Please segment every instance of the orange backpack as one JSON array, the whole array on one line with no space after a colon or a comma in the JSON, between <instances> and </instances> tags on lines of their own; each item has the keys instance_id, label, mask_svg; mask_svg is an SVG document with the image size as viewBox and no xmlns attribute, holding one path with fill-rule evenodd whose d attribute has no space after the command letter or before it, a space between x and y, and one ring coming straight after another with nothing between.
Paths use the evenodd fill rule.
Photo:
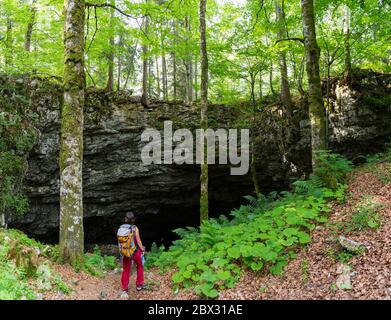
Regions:
<instances>
[{"instance_id":1,"label":"orange backpack","mask_svg":"<svg viewBox=\"0 0 391 320\"><path fill-rule=\"evenodd\" d=\"M117 233L117 237L119 245L119 249L120 253L123 257L131 258L137 248L136 245L134 238L135 238L135 226L132 226L128 224L124 224L126 225L121 225Z\"/></svg>"}]
</instances>

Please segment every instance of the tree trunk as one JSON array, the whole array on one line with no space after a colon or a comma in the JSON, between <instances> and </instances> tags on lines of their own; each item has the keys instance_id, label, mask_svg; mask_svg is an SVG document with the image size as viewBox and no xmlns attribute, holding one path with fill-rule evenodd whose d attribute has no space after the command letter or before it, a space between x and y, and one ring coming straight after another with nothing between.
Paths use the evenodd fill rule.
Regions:
<instances>
[{"instance_id":1,"label":"tree trunk","mask_svg":"<svg viewBox=\"0 0 391 320\"><path fill-rule=\"evenodd\" d=\"M313 169L315 169L318 164L316 160L319 152L326 149L326 127L325 112L324 108L320 77L319 64L320 50L317 43L315 25L314 9L313 0L301 0L302 8L303 32L304 35L306 58L306 66L309 88L308 90L309 112L311 124L312 152L312 159Z\"/></svg>"},{"instance_id":2,"label":"tree trunk","mask_svg":"<svg viewBox=\"0 0 391 320\"><path fill-rule=\"evenodd\" d=\"M175 42L174 45L174 50L172 54L173 64L173 96L175 102L177 99L177 62L175 50L176 50L175 46ZM174 35L177 36L177 32L175 20L173 22Z\"/></svg>"},{"instance_id":3,"label":"tree trunk","mask_svg":"<svg viewBox=\"0 0 391 320\"><path fill-rule=\"evenodd\" d=\"M305 55L302 59L300 66L300 68L298 78L298 90L302 98L303 97L305 96L305 91L303 87L303 81L305 65Z\"/></svg>"},{"instance_id":4,"label":"tree trunk","mask_svg":"<svg viewBox=\"0 0 391 320\"><path fill-rule=\"evenodd\" d=\"M344 40L345 60L345 76L349 76L351 73L351 67L352 69L351 62L351 57L350 36L350 19L351 14L350 9L348 5L344 5L344 28L343 32L344 34Z\"/></svg>"},{"instance_id":5,"label":"tree trunk","mask_svg":"<svg viewBox=\"0 0 391 320\"><path fill-rule=\"evenodd\" d=\"M161 95L160 75L158 60L158 59L157 55L155 59L156 69L157 86L157 94L159 100Z\"/></svg>"},{"instance_id":6,"label":"tree trunk","mask_svg":"<svg viewBox=\"0 0 391 320\"><path fill-rule=\"evenodd\" d=\"M207 110L208 106L208 57L207 53L206 32L206 4L207 0L200 0L199 5L200 34L200 41L201 63L201 128L206 130L208 126ZM208 172L207 155L205 151L202 165L201 163L201 168L200 183L201 187L200 194L200 219L201 223L208 219L209 214L208 191ZM204 150L207 148L205 136L204 137Z\"/></svg>"},{"instance_id":7,"label":"tree trunk","mask_svg":"<svg viewBox=\"0 0 391 320\"><path fill-rule=\"evenodd\" d=\"M263 97L263 83L262 74L262 70L260 70L259 75L259 100L262 101Z\"/></svg>"},{"instance_id":8,"label":"tree trunk","mask_svg":"<svg viewBox=\"0 0 391 320\"><path fill-rule=\"evenodd\" d=\"M292 117L293 114L292 109L292 102L289 83L288 79L288 75L286 57L286 51L280 51L279 56L279 61L281 77L281 100L286 109L288 116ZM277 0L275 4L276 4L276 13L279 30L278 33L278 37L280 40L286 38L285 17L284 9L282 7L279 2L281 0Z\"/></svg>"},{"instance_id":9,"label":"tree trunk","mask_svg":"<svg viewBox=\"0 0 391 320\"><path fill-rule=\"evenodd\" d=\"M255 108L256 102L255 91L256 77L256 73L254 72L250 72L250 81L251 97L252 103L254 108Z\"/></svg>"},{"instance_id":10,"label":"tree trunk","mask_svg":"<svg viewBox=\"0 0 391 320\"><path fill-rule=\"evenodd\" d=\"M5 41L5 66L9 67L12 63L13 59L12 60L13 52L13 39L12 35L13 21L9 18L7 18L6 38Z\"/></svg>"},{"instance_id":11,"label":"tree trunk","mask_svg":"<svg viewBox=\"0 0 391 320\"><path fill-rule=\"evenodd\" d=\"M161 39L162 61L162 75L163 93L163 97L164 101L167 101L168 97L168 87L167 72L167 68L165 52L164 44L163 31L162 29L161 35Z\"/></svg>"},{"instance_id":12,"label":"tree trunk","mask_svg":"<svg viewBox=\"0 0 391 320\"><path fill-rule=\"evenodd\" d=\"M151 97L152 97L152 89L153 71L153 62L152 57L148 59L148 96Z\"/></svg>"},{"instance_id":13,"label":"tree trunk","mask_svg":"<svg viewBox=\"0 0 391 320\"><path fill-rule=\"evenodd\" d=\"M197 56L195 56L194 67L194 83L195 97L196 102L198 99L198 67Z\"/></svg>"},{"instance_id":14,"label":"tree trunk","mask_svg":"<svg viewBox=\"0 0 391 320\"><path fill-rule=\"evenodd\" d=\"M110 92L114 90L114 29L114 14L115 12L113 8L110 8L111 13L110 20L110 35L109 44L108 65L108 71L107 90L110 91ZM110 4L114 6L115 6L115 0L111 0Z\"/></svg>"},{"instance_id":15,"label":"tree trunk","mask_svg":"<svg viewBox=\"0 0 391 320\"><path fill-rule=\"evenodd\" d=\"M119 53L117 58L118 62L118 66L117 83L117 92L118 94L121 88L121 80L122 64L122 60L121 53ZM123 43L123 39L122 34L119 39L119 47L122 47Z\"/></svg>"},{"instance_id":16,"label":"tree trunk","mask_svg":"<svg viewBox=\"0 0 391 320\"><path fill-rule=\"evenodd\" d=\"M189 17L185 17L185 27L187 32L186 43L186 51L187 49L186 56L186 60L185 64L186 70L186 103L191 104L193 100L193 77L192 54L190 50L189 44L191 32L191 27L189 19Z\"/></svg>"},{"instance_id":17,"label":"tree trunk","mask_svg":"<svg viewBox=\"0 0 391 320\"><path fill-rule=\"evenodd\" d=\"M147 106L148 106L149 102L149 97L148 93L149 89L148 81L149 73L148 68L149 60L147 54L148 56L148 47L146 43L144 43L142 47L143 57L143 70L142 91L142 96L141 101L142 105ZM144 20L144 30L145 34L148 34L149 24L149 17L145 15ZM145 41L147 41L146 38Z\"/></svg>"},{"instance_id":18,"label":"tree trunk","mask_svg":"<svg viewBox=\"0 0 391 320\"><path fill-rule=\"evenodd\" d=\"M275 91L273 85L273 62L272 59L270 65L269 80L270 90L272 95L275 95Z\"/></svg>"},{"instance_id":19,"label":"tree trunk","mask_svg":"<svg viewBox=\"0 0 391 320\"><path fill-rule=\"evenodd\" d=\"M253 139L251 139L252 156L251 159L251 172L254 189L255 194L257 195L261 193L260 189L259 184L257 173L256 164L256 159L254 145Z\"/></svg>"},{"instance_id":20,"label":"tree trunk","mask_svg":"<svg viewBox=\"0 0 391 320\"><path fill-rule=\"evenodd\" d=\"M24 43L25 49L26 51L30 52L31 48L31 43L33 28L35 24L35 20L37 8L36 7L37 0L33 0L32 3L30 11L31 14L29 23L28 24L26 33L25 38L25 45Z\"/></svg>"},{"instance_id":21,"label":"tree trunk","mask_svg":"<svg viewBox=\"0 0 391 320\"><path fill-rule=\"evenodd\" d=\"M65 18L64 27L64 99L61 116L60 174L60 241L59 245L60 257L63 262L68 262L74 265L82 261L84 250L83 211L82 172L83 156L83 115L85 84L84 57L84 28L85 6L84 0L64 0L64 7Z\"/></svg>"}]
</instances>

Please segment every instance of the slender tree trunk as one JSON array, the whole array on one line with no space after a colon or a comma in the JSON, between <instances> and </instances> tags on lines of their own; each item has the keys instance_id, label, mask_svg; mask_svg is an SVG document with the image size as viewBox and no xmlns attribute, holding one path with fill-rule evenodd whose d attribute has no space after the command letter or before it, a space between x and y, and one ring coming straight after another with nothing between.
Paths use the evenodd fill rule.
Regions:
<instances>
[{"instance_id":1,"label":"slender tree trunk","mask_svg":"<svg viewBox=\"0 0 391 320\"><path fill-rule=\"evenodd\" d=\"M64 27L64 99L61 116L60 174L60 241L59 245L60 257L63 262L68 262L74 265L82 260L84 251L83 208L82 170L83 158L83 115L85 84L84 57L84 27L85 5L84 0L64 0L64 7L65 18Z\"/></svg>"},{"instance_id":2,"label":"slender tree trunk","mask_svg":"<svg viewBox=\"0 0 391 320\"><path fill-rule=\"evenodd\" d=\"M0 214L0 228L7 228L5 214L6 213L2 212Z\"/></svg>"},{"instance_id":3,"label":"slender tree trunk","mask_svg":"<svg viewBox=\"0 0 391 320\"><path fill-rule=\"evenodd\" d=\"M262 74L262 70L260 70L259 75L259 100L262 101L263 97L263 83Z\"/></svg>"},{"instance_id":4,"label":"slender tree trunk","mask_svg":"<svg viewBox=\"0 0 391 320\"><path fill-rule=\"evenodd\" d=\"M198 100L198 67L197 56L195 56L194 67L194 84L195 96L195 100Z\"/></svg>"},{"instance_id":5,"label":"slender tree trunk","mask_svg":"<svg viewBox=\"0 0 391 320\"><path fill-rule=\"evenodd\" d=\"M122 63L122 57L120 52L118 55L118 66L117 83L117 92L119 93L121 86L121 81ZM123 39L122 34L119 39L119 47L122 47L123 43Z\"/></svg>"},{"instance_id":6,"label":"slender tree trunk","mask_svg":"<svg viewBox=\"0 0 391 320\"><path fill-rule=\"evenodd\" d=\"M163 93L163 97L164 101L167 101L168 95L168 87L167 72L167 68L165 51L163 33L163 29L161 32L161 39L162 61L162 75Z\"/></svg>"},{"instance_id":7,"label":"slender tree trunk","mask_svg":"<svg viewBox=\"0 0 391 320\"><path fill-rule=\"evenodd\" d=\"M292 110L292 102L289 83L288 79L288 75L286 57L286 52L282 50L279 54L279 61L281 77L281 100L286 109L288 116L292 117L293 113ZM280 40L286 38L285 17L284 11L279 1L281 0L277 0L275 4L276 8L277 21L279 26L278 36Z\"/></svg>"},{"instance_id":8,"label":"slender tree trunk","mask_svg":"<svg viewBox=\"0 0 391 320\"><path fill-rule=\"evenodd\" d=\"M351 57L350 36L350 19L351 14L350 9L348 5L345 5L344 8L344 31L343 29L344 35L344 40L345 60L345 75L348 76L351 74L351 67L352 69L351 62Z\"/></svg>"},{"instance_id":9,"label":"slender tree trunk","mask_svg":"<svg viewBox=\"0 0 391 320\"><path fill-rule=\"evenodd\" d=\"M172 54L173 64L173 96L175 102L177 99L177 62L175 50L176 50L175 45L174 43L174 50ZM173 22L174 35L177 36L177 32L175 20Z\"/></svg>"},{"instance_id":10,"label":"slender tree trunk","mask_svg":"<svg viewBox=\"0 0 391 320\"><path fill-rule=\"evenodd\" d=\"M128 62L128 68L126 77L125 82L123 86L123 89L126 90L129 79L132 72L134 72L135 58L137 52L138 44L138 39L132 51L131 57Z\"/></svg>"},{"instance_id":11,"label":"slender tree trunk","mask_svg":"<svg viewBox=\"0 0 391 320\"><path fill-rule=\"evenodd\" d=\"M325 112L324 108L320 77L319 64L320 50L317 43L315 25L314 9L313 0L301 0L302 8L303 30L305 43L306 61L306 65L309 88L308 92L309 110L311 125L312 151L312 158L313 170L319 165L316 160L319 152L326 149L326 127Z\"/></svg>"},{"instance_id":12,"label":"slender tree trunk","mask_svg":"<svg viewBox=\"0 0 391 320\"><path fill-rule=\"evenodd\" d=\"M252 102L253 112L252 118L251 139L251 174L254 187L254 190L256 195L260 194L260 190L258 178L257 173L256 163L256 159L254 143L254 132L256 116L256 112L257 110L255 93L256 77L256 73L250 73L251 79ZM262 79L261 72L259 72L260 76L260 102L262 98Z\"/></svg>"},{"instance_id":13,"label":"slender tree trunk","mask_svg":"<svg viewBox=\"0 0 391 320\"><path fill-rule=\"evenodd\" d=\"M159 100L161 96L161 89L160 80L161 82L160 73L158 61L158 57L156 56L155 60L156 68L157 85L157 95Z\"/></svg>"},{"instance_id":14,"label":"slender tree trunk","mask_svg":"<svg viewBox=\"0 0 391 320\"><path fill-rule=\"evenodd\" d=\"M154 77L153 74L153 62L152 57L148 59L148 96L151 97L152 97L152 81Z\"/></svg>"},{"instance_id":15,"label":"slender tree trunk","mask_svg":"<svg viewBox=\"0 0 391 320\"><path fill-rule=\"evenodd\" d=\"M270 65L269 80L270 90L272 95L275 95L275 92L273 84L273 64L272 59Z\"/></svg>"},{"instance_id":16,"label":"slender tree trunk","mask_svg":"<svg viewBox=\"0 0 391 320\"><path fill-rule=\"evenodd\" d=\"M111 15L110 18L110 35L109 44L108 65L108 71L107 90L110 91L110 92L114 90L114 29L114 16L115 12L113 8L110 8ZM114 6L115 4L115 0L111 0L110 4Z\"/></svg>"},{"instance_id":17,"label":"slender tree trunk","mask_svg":"<svg viewBox=\"0 0 391 320\"><path fill-rule=\"evenodd\" d=\"M254 72L250 72L250 81L251 97L252 103L255 109L256 102L255 91L256 77L256 73Z\"/></svg>"},{"instance_id":18,"label":"slender tree trunk","mask_svg":"<svg viewBox=\"0 0 391 320\"><path fill-rule=\"evenodd\" d=\"M5 45L6 52L5 53L5 65L8 67L12 65L12 64L13 58L12 60L13 52L13 38L12 34L13 22L10 18L7 18L7 23Z\"/></svg>"},{"instance_id":19,"label":"slender tree trunk","mask_svg":"<svg viewBox=\"0 0 391 320\"><path fill-rule=\"evenodd\" d=\"M149 60L147 54L148 56L148 47L146 43L144 43L142 47L143 57L143 70L142 91L142 96L141 103L146 107L149 103L149 97L148 93L149 89L148 80L149 75L148 66ZM149 17L145 15L144 20L144 30L145 34L148 34L149 24Z\"/></svg>"},{"instance_id":20,"label":"slender tree trunk","mask_svg":"<svg viewBox=\"0 0 391 320\"><path fill-rule=\"evenodd\" d=\"M24 43L25 49L26 51L30 52L31 47L31 43L33 28L35 24L35 20L37 8L36 7L37 0L33 0L32 3L30 10L31 16L30 15L30 20L28 23L27 29L25 37L25 45Z\"/></svg>"},{"instance_id":21,"label":"slender tree trunk","mask_svg":"<svg viewBox=\"0 0 391 320\"><path fill-rule=\"evenodd\" d=\"M175 52L172 53L173 65L173 100L176 101L177 99L177 73L176 56Z\"/></svg>"},{"instance_id":22,"label":"slender tree trunk","mask_svg":"<svg viewBox=\"0 0 391 320\"><path fill-rule=\"evenodd\" d=\"M190 54L189 69L189 99L190 103L192 103L194 99L193 81L194 76L193 75L193 66L192 57Z\"/></svg>"},{"instance_id":23,"label":"slender tree trunk","mask_svg":"<svg viewBox=\"0 0 391 320\"><path fill-rule=\"evenodd\" d=\"M305 91L303 87L303 81L305 65L305 56L304 56L301 62L300 67L298 78L298 90L302 98L303 97L305 96Z\"/></svg>"},{"instance_id":24,"label":"slender tree trunk","mask_svg":"<svg viewBox=\"0 0 391 320\"><path fill-rule=\"evenodd\" d=\"M201 66L201 128L206 130L208 126L208 118L207 114L208 102L208 57L207 53L206 30L206 8L207 0L199 0L200 38ZM201 164L201 168L200 183L201 187L200 194L200 219L201 223L208 219L209 213L208 186L208 173L207 154L208 153L204 152L203 164ZM204 136L204 151L207 147L206 140Z\"/></svg>"},{"instance_id":25,"label":"slender tree trunk","mask_svg":"<svg viewBox=\"0 0 391 320\"><path fill-rule=\"evenodd\" d=\"M186 63L187 67L186 66L187 72L187 101L189 104L193 102L193 75L192 54L190 48L190 44L189 44L191 33L191 25L189 19L189 17L186 17L185 22L186 28L188 33L187 42L187 59Z\"/></svg>"}]
</instances>

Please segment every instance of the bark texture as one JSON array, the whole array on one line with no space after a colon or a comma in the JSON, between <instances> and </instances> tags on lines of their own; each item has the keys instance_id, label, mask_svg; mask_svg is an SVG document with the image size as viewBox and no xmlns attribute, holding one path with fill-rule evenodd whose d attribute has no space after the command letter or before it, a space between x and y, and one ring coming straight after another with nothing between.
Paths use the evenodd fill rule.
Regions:
<instances>
[{"instance_id":1,"label":"bark texture","mask_svg":"<svg viewBox=\"0 0 391 320\"><path fill-rule=\"evenodd\" d=\"M36 6L37 0L33 0L32 3L30 11L31 14L29 23L28 24L25 39L25 50L29 52L31 48L31 42L33 30L33 28L35 24L36 10L37 12Z\"/></svg>"},{"instance_id":2,"label":"bark texture","mask_svg":"<svg viewBox=\"0 0 391 320\"><path fill-rule=\"evenodd\" d=\"M83 114L85 87L84 56L84 26L85 4L84 0L64 0L64 7L65 18L64 27L64 100L61 117L60 175L60 232L59 245L61 261L76 264L82 259L84 250L83 211L82 167L83 161Z\"/></svg>"},{"instance_id":3,"label":"bark texture","mask_svg":"<svg viewBox=\"0 0 391 320\"><path fill-rule=\"evenodd\" d=\"M207 129L208 125L207 111L208 105L208 58L207 54L206 31L206 0L200 0L199 7L200 31L201 64L201 128ZM208 192L208 171L207 156L205 151L204 158L204 162L201 166L200 185L201 185L200 204L200 218L201 222L207 220L209 215ZM204 139L204 144L206 147L206 139Z\"/></svg>"},{"instance_id":4,"label":"bark texture","mask_svg":"<svg viewBox=\"0 0 391 320\"><path fill-rule=\"evenodd\" d=\"M316 158L319 151L326 149L326 124L321 85L319 66L320 49L317 43L315 25L314 9L313 0L301 0L302 10L303 30L305 43L306 61L306 67L309 87L308 90L309 112L311 124L311 139L312 161L313 169L317 167Z\"/></svg>"},{"instance_id":5,"label":"bark texture","mask_svg":"<svg viewBox=\"0 0 391 320\"><path fill-rule=\"evenodd\" d=\"M148 69L149 61L148 56L147 58L148 52L148 47L146 43L144 43L142 47L143 57L143 75L142 96L142 105L147 106L149 102L149 87L148 83L149 73ZM144 21L144 30L145 34L148 34L149 24L149 16L145 16Z\"/></svg>"}]
</instances>

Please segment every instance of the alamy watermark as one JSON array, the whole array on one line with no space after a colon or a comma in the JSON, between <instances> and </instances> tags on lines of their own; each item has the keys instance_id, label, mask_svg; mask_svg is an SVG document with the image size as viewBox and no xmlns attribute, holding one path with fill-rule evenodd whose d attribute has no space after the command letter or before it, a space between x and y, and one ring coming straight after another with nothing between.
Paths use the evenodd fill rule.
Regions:
<instances>
[{"instance_id":1,"label":"alamy watermark","mask_svg":"<svg viewBox=\"0 0 391 320\"><path fill-rule=\"evenodd\" d=\"M249 150L250 138L249 129L216 129L218 130L209 129L205 130L201 129L195 129L195 140L192 132L188 129L179 129L173 132L173 126L172 121L164 121L163 139L159 130L151 128L147 129L142 133L141 140L147 143L142 149L141 155L141 159L144 165L158 164L175 164L179 165L188 164L204 164L205 157L208 165L220 164L221 165L231 164L231 175L246 175L249 170L249 160L250 154ZM239 135L240 130L240 143L238 143ZM216 158L218 152L218 157Z\"/></svg>"}]
</instances>

